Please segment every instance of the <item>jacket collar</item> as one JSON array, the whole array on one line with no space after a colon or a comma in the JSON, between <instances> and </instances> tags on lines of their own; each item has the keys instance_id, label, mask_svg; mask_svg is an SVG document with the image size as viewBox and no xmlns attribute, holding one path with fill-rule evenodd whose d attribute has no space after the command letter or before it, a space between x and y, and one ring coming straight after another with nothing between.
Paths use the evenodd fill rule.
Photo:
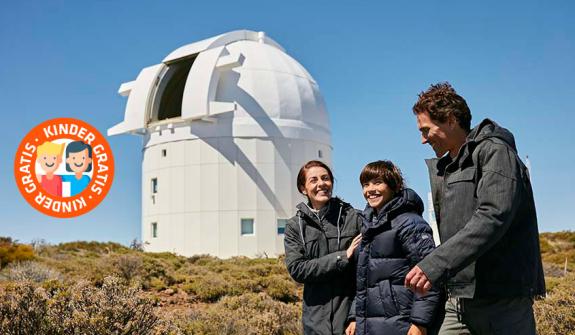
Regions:
<instances>
[{"instance_id":1,"label":"jacket collar","mask_svg":"<svg viewBox=\"0 0 575 335\"><path fill-rule=\"evenodd\" d=\"M332 209L336 209L337 212L339 209L345 207L347 204L338 198L334 197L329 200L327 204L316 213L311 207L310 205L303 202L299 203L296 207L298 211L297 210L297 215L303 218L308 218L313 222L320 226L322 221L329 213Z\"/></svg>"},{"instance_id":2,"label":"jacket collar","mask_svg":"<svg viewBox=\"0 0 575 335\"><path fill-rule=\"evenodd\" d=\"M365 209L361 214L364 220L364 224L366 232L374 230L382 226L404 212L413 212L421 215L423 212L423 202L416 192L409 188L405 188L387 203L383 207L380 212L376 214L374 209L367 204Z\"/></svg>"},{"instance_id":3,"label":"jacket collar","mask_svg":"<svg viewBox=\"0 0 575 335\"><path fill-rule=\"evenodd\" d=\"M468 135L466 141L459 150L457 157L453 161L448 154L441 158L428 159L426 162L428 166L435 163L437 174L441 176L449 164L455 161L459 168L463 168L468 159L470 158L476 146L483 141L490 138L497 138L504 141L506 143L516 152L516 148L514 138L510 131L500 126L495 122L489 119L484 119L481 123L472 129Z\"/></svg>"}]
</instances>

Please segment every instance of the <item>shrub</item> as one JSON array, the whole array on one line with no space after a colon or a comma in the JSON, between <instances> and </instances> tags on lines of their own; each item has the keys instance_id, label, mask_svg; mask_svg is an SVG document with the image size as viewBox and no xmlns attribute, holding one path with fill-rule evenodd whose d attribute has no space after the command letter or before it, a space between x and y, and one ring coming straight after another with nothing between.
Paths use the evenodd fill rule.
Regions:
<instances>
[{"instance_id":1,"label":"shrub","mask_svg":"<svg viewBox=\"0 0 575 335\"><path fill-rule=\"evenodd\" d=\"M40 283L49 280L60 280L61 276L60 273L43 264L31 261L25 261L23 262L13 263L7 266L1 275L7 280L20 282L25 281L30 281Z\"/></svg>"},{"instance_id":2,"label":"shrub","mask_svg":"<svg viewBox=\"0 0 575 335\"><path fill-rule=\"evenodd\" d=\"M114 263L116 267L117 271L121 277L128 281L137 276L140 275L143 264L141 257L137 255L125 254L118 256Z\"/></svg>"},{"instance_id":3,"label":"shrub","mask_svg":"<svg viewBox=\"0 0 575 335\"><path fill-rule=\"evenodd\" d=\"M201 277L193 277L188 284L184 285L184 289L196 299L203 302L214 302L226 295L232 294L234 293L233 288L228 281L227 281L220 275L214 274L208 277L203 276Z\"/></svg>"},{"instance_id":4,"label":"shrub","mask_svg":"<svg viewBox=\"0 0 575 335\"><path fill-rule=\"evenodd\" d=\"M187 315L178 317L176 321L184 334L229 335L243 334L264 335L281 335L300 334L300 306L293 304L285 304L274 300L264 293L248 293L240 296L222 298L219 302L201 309L194 309Z\"/></svg>"},{"instance_id":5,"label":"shrub","mask_svg":"<svg viewBox=\"0 0 575 335\"><path fill-rule=\"evenodd\" d=\"M120 334L160 334L159 330L168 328L153 311L152 305L148 299L142 297L139 288L124 286L119 278L107 277L101 288L95 288L86 281L81 281L70 287L49 283L48 288L36 287L29 282L12 285L0 292L0 333L9 335L16 334L52 334L56 335L75 334L95 335Z\"/></svg>"},{"instance_id":6,"label":"shrub","mask_svg":"<svg viewBox=\"0 0 575 335\"><path fill-rule=\"evenodd\" d=\"M294 302L298 301L297 291L297 287L294 281L288 279L284 276L277 275L273 275L266 278L267 286L266 291L268 295L277 300L284 302Z\"/></svg>"},{"instance_id":7,"label":"shrub","mask_svg":"<svg viewBox=\"0 0 575 335\"><path fill-rule=\"evenodd\" d=\"M575 275L571 274L555 282L555 286L545 299L536 301L534 305L534 309L537 325L537 331L540 335L563 334L575 334Z\"/></svg>"},{"instance_id":8,"label":"shrub","mask_svg":"<svg viewBox=\"0 0 575 335\"><path fill-rule=\"evenodd\" d=\"M62 243L57 246L57 250L65 252L79 252L83 251L90 252L97 254L102 254L114 252L128 251L129 249L125 247L118 243L112 242L100 242L92 241L88 242L84 241L77 241L73 242Z\"/></svg>"},{"instance_id":9,"label":"shrub","mask_svg":"<svg viewBox=\"0 0 575 335\"><path fill-rule=\"evenodd\" d=\"M18 261L23 261L30 260L34 258L34 254L32 246L28 245L20 244L8 237L0 237L0 268L4 267L10 263Z\"/></svg>"}]
</instances>

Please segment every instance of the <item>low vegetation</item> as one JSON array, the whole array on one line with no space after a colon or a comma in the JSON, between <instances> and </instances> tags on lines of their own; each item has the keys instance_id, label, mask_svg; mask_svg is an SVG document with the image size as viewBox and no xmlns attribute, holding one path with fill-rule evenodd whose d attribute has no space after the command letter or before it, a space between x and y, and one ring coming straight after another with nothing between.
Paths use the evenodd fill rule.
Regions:
<instances>
[{"instance_id":1,"label":"low vegetation","mask_svg":"<svg viewBox=\"0 0 575 335\"><path fill-rule=\"evenodd\" d=\"M136 242L129 248L116 243L78 242L49 245L42 241L34 241L31 245L21 244L9 238L0 238L0 334L240 334L300 334L302 286L294 282L286 272L283 257L251 259L242 256L224 260L204 255L187 258L168 253L143 253ZM545 267L548 296L534 303L539 335L575 333L575 232L541 233L541 249Z\"/></svg>"}]
</instances>

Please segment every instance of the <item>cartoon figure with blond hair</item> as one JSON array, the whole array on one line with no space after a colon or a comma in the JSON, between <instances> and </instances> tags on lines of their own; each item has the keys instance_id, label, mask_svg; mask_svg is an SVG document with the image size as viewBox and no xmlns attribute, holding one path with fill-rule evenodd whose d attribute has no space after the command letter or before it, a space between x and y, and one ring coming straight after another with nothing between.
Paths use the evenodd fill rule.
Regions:
<instances>
[{"instance_id":1,"label":"cartoon figure with blond hair","mask_svg":"<svg viewBox=\"0 0 575 335\"><path fill-rule=\"evenodd\" d=\"M45 175L37 174L37 178L42 187L48 194L61 197L62 195L62 180L60 176L54 174L62 162L62 155L64 147L64 144L59 144L48 141L37 147L37 162L45 173Z\"/></svg>"},{"instance_id":2,"label":"cartoon figure with blond hair","mask_svg":"<svg viewBox=\"0 0 575 335\"><path fill-rule=\"evenodd\" d=\"M63 175L62 178L64 182L70 182L70 196L74 196L82 192L88 185L91 180L89 176L82 173L92 171L92 146L81 141L75 141L68 144L66 148L66 171L75 173L72 175Z\"/></svg>"}]
</instances>

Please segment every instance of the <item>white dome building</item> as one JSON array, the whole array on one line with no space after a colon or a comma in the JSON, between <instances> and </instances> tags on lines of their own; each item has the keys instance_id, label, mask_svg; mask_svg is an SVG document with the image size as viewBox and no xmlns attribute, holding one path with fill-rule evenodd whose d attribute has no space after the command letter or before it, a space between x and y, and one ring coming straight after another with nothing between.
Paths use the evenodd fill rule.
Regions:
<instances>
[{"instance_id":1,"label":"white dome building","mask_svg":"<svg viewBox=\"0 0 575 335\"><path fill-rule=\"evenodd\" d=\"M209 254L220 257L265 255L274 256L283 253L283 228L288 218L294 213L296 204L303 199L294 185L300 166L310 159L319 159L331 165L331 141L328 116L317 84L307 71L278 44L263 33L243 30L228 33L184 46L172 52L161 63L143 69L135 81L122 84L118 93L128 97L124 121L109 129L108 135L129 133L143 135L142 190L142 238L147 252L171 251L182 255Z\"/></svg>"}]
</instances>

